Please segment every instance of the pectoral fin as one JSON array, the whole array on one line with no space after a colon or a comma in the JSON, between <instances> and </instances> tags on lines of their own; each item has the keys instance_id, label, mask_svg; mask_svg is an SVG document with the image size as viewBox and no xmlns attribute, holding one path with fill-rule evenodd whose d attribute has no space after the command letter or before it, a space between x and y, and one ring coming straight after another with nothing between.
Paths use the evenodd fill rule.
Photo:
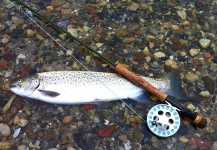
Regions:
<instances>
[{"instance_id":1,"label":"pectoral fin","mask_svg":"<svg viewBox=\"0 0 217 150\"><path fill-rule=\"evenodd\" d=\"M56 97L61 94L53 91L43 90L37 90L40 92L44 95L47 96L52 97Z\"/></svg>"}]
</instances>

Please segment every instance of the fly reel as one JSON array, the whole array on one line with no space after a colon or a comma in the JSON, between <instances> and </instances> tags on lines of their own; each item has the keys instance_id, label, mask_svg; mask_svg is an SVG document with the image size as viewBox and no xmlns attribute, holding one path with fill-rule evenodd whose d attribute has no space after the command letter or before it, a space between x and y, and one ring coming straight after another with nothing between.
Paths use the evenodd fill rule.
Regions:
<instances>
[{"instance_id":1,"label":"fly reel","mask_svg":"<svg viewBox=\"0 0 217 150\"><path fill-rule=\"evenodd\" d=\"M180 117L177 111L172 106L164 104L158 104L160 105L156 105L149 110L147 117L147 124L150 130L156 135L160 137L167 137L171 136L177 132L180 126Z\"/></svg>"}]
</instances>

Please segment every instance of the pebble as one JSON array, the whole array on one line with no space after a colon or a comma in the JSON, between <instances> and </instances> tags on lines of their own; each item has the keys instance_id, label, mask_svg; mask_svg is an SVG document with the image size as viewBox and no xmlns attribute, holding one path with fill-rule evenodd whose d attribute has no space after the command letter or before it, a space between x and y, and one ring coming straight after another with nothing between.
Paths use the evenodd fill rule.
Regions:
<instances>
[{"instance_id":1,"label":"pebble","mask_svg":"<svg viewBox=\"0 0 217 150\"><path fill-rule=\"evenodd\" d=\"M179 26L177 25L172 25L172 27L171 25L172 29L176 31L177 30L179 30Z\"/></svg>"},{"instance_id":2,"label":"pebble","mask_svg":"<svg viewBox=\"0 0 217 150\"><path fill-rule=\"evenodd\" d=\"M125 143L128 141L127 138L127 136L125 135L120 135L118 138Z\"/></svg>"},{"instance_id":3,"label":"pebble","mask_svg":"<svg viewBox=\"0 0 217 150\"><path fill-rule=\"evenodd\" d=\"M155 58L160 58L165 57L165 54L162 52L155 52L154 55Z\"/></svg>"},{"instance_id":4,"label":"pebble","mask_svg":"<svg viewBox=\"0 0 217 150\"><path fill-rule=\"evenodd\" d=\"M18 124L19 126L24 127L29 123L29 121L23 118L20 118L20 120Z\"/></svg>"},{"instance_id":5,"label":"pebble","mask_svg":"<svg viewBox=\"0 0 217 150\"><path fill-rule=\"evenodd\" d=\"M67 50L66 55L67 56L71 56L73 54L73 50Z\"/></svg>"},{"instance_id":6,"label":"pebble","mask_svg":"<svg viewBox=\"0 0 217 150\"><path fill-rule=\"evenodd\" d=\"M212 146L212 148L213 150L217 150L217 141L215 141Z\"/></svg>"},{"instance_id":7,"label":"pebble","mask_svg":"<svg viewBox=\"0 0 217 150\"><path fill-rule=\"evenodd\" d=\"M6 26L2 23L0 23L0 31L5 29Z\"/></svg>"},{"instance_id":8,"label":"pebble","mask_svg":"<svg viewBox=\"0 0 217 150\"><path fill-rule=\"evenodd\" d=\"M139 4L137 3L132 3L129 8L131 11L135 11L139 8Z\"/></svg>"},{"instance_id":9,"label":"pebble","mask_svg":"<svg viewBox=\"0 0 217 150\"><path fill-rule=\"evenodd\" d=\"M4 136L10 136L11 132L10 128L7 124L1 123L0 126L0 133Z\"/></svg>"},{"instance_id":10,"label":"pebble","mask_svg":"<svg viewBox=\"0 0 217 150\"><path fill-rule=\"evenodd\" d=\"M187 16L185 12L183 11L177 11L177 13L182 20L186 20L186 16Z\"/></svg>"},{"instance_id":11,"label":"pebble","mask_svg":"<svg viewBox=\"0 0 217 150\"><path fill-rule=\"evenodd\" d=\"M94 117L93 121L96 125L97 124L101 121L96 117Z\"/></svg>"},{"instance_id":12,"label":"pebble","mask_svg":"<svg viewBox=\"0 0 217 150\"><path fill-rule=\"evenodd\" d=\"M35 33L33 30L29 29L27 29L27 37L32 37L36 34Z\"/></svg>"},{"instance_id":13,"label":"pebble","mask_svg":"<svg viewBox=\"0 0 217 150\"><path fill-rule=\"evenodd\" d=\"M38 34L36 34L36 38L41 41L45 40L44 39L44 37Z\"/></svg>"},{"instance_id":14,"label":"pebble","mask_svg":"<svg viewBox=\"0 0 217 150\"><path fill-rule=\"evenodd\" d=\"M204 48L208 48L211 43L211 40L207 39L200 39L199 41L200 45Z\"/></svg>"},{"instance_id":15,"label":"pebble","mask_svg":"<svg viewBox=\"0 0 217 150\"><path fill-rule=\"evenodd\" d=\"M211 54L208 52L204 52L203 55L205 59L210 59L211 58Z\"/></svg>"},{"instance_id":16,"label":"pebble","mask_svg":"<svg viewBox=\"0 0 217 150\"><path fill-rule=\"evenodd\" d=\"M203 91L199 93L200 96L205 97L210 97L210 95L209 91Z\"/></svg>"},{"instance_id":17,"label":"pebble","mask_svg":"<svg viewBox=\"0 0 217 150\"><path fill-rule=\"evenodd\" d=\"M191 110L191 111L195 111L196 107L195 109L195 106L191 103L187 105L187 108Z\"/></svg>"},{"instance_id":18,"label":"pebble","mask_svg":"<svg viewBox=\"0 0 217 150\"><path fill-rule=\"evenodd\" d=\"M170 67L176 69L178 68L177 63L176 61L172 59L169 59L165 61L165 64Z\"/></svg>"},{"instance_id":19,"label":"pebble","mask_svg":"<svg viewBox=\"0 0 217 150\"><path fill-rule=\"evenodd\" d=\"M52 6L47 6L47 10L53 11L54 9L54 7Z\"/></svg>"},{"instance_id":20,"label":"pebble","mask_svg":"<svg viewBox=\"0 0 217 150\"><path fill-rule=\"evenodd\" d=\"M200 49L197 49L194 48L190 49L190 55L193 57L199 54L200 53Z\"/></svg>"},{"instance_id":21,"label":"pebble","mask_svg":"<svg viewBox=\"0 0 217 150\"><path fill-rule=\"evenodd\" d=\"M69 33L75 37L79 36L78 35L77 29L75 28L72 27L74 26L68 25L67 30Z\"/></svg>"},{"instance_id":22,"label":"pebble","mask_svg":"<svg viewBox=\"0 0 217 150\"><path fill-rule=\"evenodd\" d=\"M17 136L20 134L21 128L19 128L15 130L13 136L13 138L19 137Z\"/></svg>"},{"instance_id":23,"label":"pebble","mask_svg":"<svg viewBox=\"0 0 217 150\"><path fill-rule=\"evenodd\" d=\"M69 124L72 120L72 116L71 115L69 116L64 117L63 122L65 124Z\"/></svg>"},{"instance_id":24,"label":"pebble","mask_svg":"<svg viewBox=\"0 0 217 150\"><path fill-rule=\"evenodd\" d=\"M4 72L4 77L7 78L11 76L13 72L13 70L6 70L8 71Z\"/></svg>"},{"instance_id":25,"label":"pebble","mask_svg":"<svg viewBox=\"0 0 217 150\"><path fill-rule=\"evenodd\" d=\"M131 142L127 141L129 142L124 143L124 150L131 150L132 149Z\"/></svg>"},{"instance_id":26,"label":"pebble","mask_svg":"<svg viewBox=\"0 0 217 150\"><path fill-rule=\"evenodd\" d=\"M187 73L185 76L186 79L190 82L194 82L198 80L199 80L199 78L196 74L192 73Z\"/></svg>"},{"instance_id":27,"label":"pebble","mask_svg":"<svg viewBox=\"0 0 217 150\"><path fill-rule=\"evenodd\" d=\"M180 141L183 143L187 143L189 140L185 137L181 136L183 137L180 137Z\"/></svg>"},{"instance_id":28,"label":"pebble","mask_svg":"<svg viewBox=\"0 0 217 150\"><path fill-rule=\"evenodd\" d=\"M4 44L8 43L9 39L4 37L4 38L0 41Z\"/></svg>"},{"instance_id":29,"label":"pebble","mask_svg":"<svg viewBox=\"0 0 217 150\"><path fill-rule=\"evenodd\" d=\"M13 144L9 141L3 141L5 142L0 142L0 149L6 150L7 149L11 149L12 145Z\"/></svg>"},{"instance_id":30,"label":"pebble","mask_svg":"<svg viewBox=\"0 0 217 150\"><path fill-rule=\"evenodd\" d=\"M13 122L14 124L18 124L20 121L20 117L19 116L15 116Z\"/></svg>"}]
</instances>

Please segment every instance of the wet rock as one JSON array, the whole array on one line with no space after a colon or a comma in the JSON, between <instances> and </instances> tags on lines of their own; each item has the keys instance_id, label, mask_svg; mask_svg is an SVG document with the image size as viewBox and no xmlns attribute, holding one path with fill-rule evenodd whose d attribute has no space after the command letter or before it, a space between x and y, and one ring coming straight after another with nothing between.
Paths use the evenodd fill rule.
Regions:
<instances>
[{"instance_id":1,"label":"wet rock","mask_svg":"<svg viewBox=\"0 0 217 150\"><path fill-rule=\"evenodd\" d=\"M13 138L15 138L19 136L21 129L22 128L19 128L14 131Z\"/></svg>"},{"instance_id":2,"label":"wet rock","mask_svg":"<svg viewBox=\"0 0 217 150\"><path fill-rule=\"evenodd\" d=\"M187 15L186 14L184 11L177 11L177 13L182 20L186 20Z\"/></svg>"},{"instance_id":3,"label":"wet rock","mask_svg":"<svg viewBox=\"0 0 217 150\"><path fill-rule=\"evenodd\" d=\"M215 150L217 149L217 141L215 141L212 146L212 149Z\"/></svg>"},{"instance_id":4,"label":"wet rock","mask_svg":"<svg viewBox=\"0 0 217 150\"><path fill-rule=\"evenodd\" d=\"M207 39L200 39L199 41L200 45L204 48L208 48L211 43L211 40Z\"/></svg>"},{"instance_id":5,"label":"wet rock","mask_svg":"<svg viewBox=\"0 0 217 150\"><path fill-rule=\"evenodd\" d=\"M210 59L211 58L211 54L208 52L204 52L203 55L205 59Z\"/></svg>"},{"instance_id":6,"label":"wet rock","mask_svg":"<svg viewBox=\"0 0 217 150\"><path fill-rule=\"evenodd\" d=\"M20 117L19 116L15 116L13 122L14 124L18 124L20 121Z\"/></svg>"},{"instance_id":7,"label":"wet rock","mask_svg":"<svg viewBox=\"0 0 217 150\"><path fill-rule=\"evenodd\" d=\"M139 4L137 3L132 3L129 8L131 11L135 11L139 8Z\"/></svg>"},{"instance_id":8,"label":"wet rock","mask_svg":"<svg viewBox=\"0 0 217 150\"><path fill-rule=\"evenodd\" d=\"M178 68L177 63L176 61L172 59L169 59L165 61L165 64L170 67L175 69Z\"/></svg>"},{"instance_id":9,"label":"wet rock","mask_svg":"<svg viewBox=\"0 0 217 150\"><path fill-rule=\"evenodd\" d=\"M158 58L165 57L165 54L162 52L155 52L154 55L155 58Z\"/></svg>"},{"instance_id":10,"label":"wet rock","mask_svg":"<svg viewBox=\"0 0 217 150\"><path fill-rule=\"evenodd\" d=\"M179 26L177 25L173 25L171 26L173 30L178 30L179 28Z\"/></svg>"},{"instance_id":11,"label":"wet rock","mask_svg":"<svg viewBox=\"0 0 217 150\"><path fill-rule=\"evenodd\" d=\"M66 3L65 1L59 0L61 1L56 1L52 3L51 2L51 6L53 6L55 8L59 7Z\"/></svg>"},{"instance_id":12,"label":"wet rock","mask_svg":"<svg viewBox=\"0 0 217 150\"><path fill-rule=\"evenodd\" d=\"M118 138L125 143L128 141L127 138L127 136L125 135L120 135Z\"/></svg>"},{"instance_id":13,"label":"wet rock","mask_svg":"<svg viewBox=\"0 0 217 150\"><path fill-rule=\"evenodd\" d=\"M195 2L196 10L199 11L209 11L210 9L209 5L206 1L200 0L196 0Z\"/></svg>"},{"instance_id":14,"label":"wet rock","mask_svg":"<svg viewBox=\"0 0 217 150\"><path fill-rule=\"evenodd\" d=\"M21 118L18 124L19 126L24 127L29 123L29 121L23 118Z\"/></svg>"},{"instance_id":15,"label":"wet rock","mask_svg":"<svg viewBox=\"0 0 217 150\"><path fill-rule=\"evenodd\" d=\"M205 97L210 97L210 95L209 91L203 91L199 93L200 96Z\"/></svg>"},{"instance_id":16,"label":"wet rock","mask_svg":"<svg viewBox=\"0 0 217 150\"><path fill-rule=\"evenodd\" d=\"M215 90L215 88L212 88L216 86L215 83L215 81L211 78L209 76L205 76L203 77L202 78L203 83L204 82L206 90L210 91L208 92L212 94L213 94Z\"/></svg>"},{"instance_id":17,"label":"wet rock","mask_svg":"<svg viewBox=\"0 0 217 150\"><path fill-rule=\"evenodd\" d=\"M211 147L211 145L210 141L204 140L200 138L196 138L195 141L199 149L200 148L206 148L210 149Z\"/></svg>"},{"instance_id":18,"label":"wet rock","mask_svg":"<svg viewBox=\"0 0 217 150\"><path fill-rule=\"evenodd\" d=\"M33 30L29 29L27 29L27 37L32 37L36 34L35 33Z\"/></svg>"},{"instance_id":19,"label":"wet rock","mask_svg":"<svg viewBox=\"0 0 217 150\"><path fill-rule=\"evenodd\" d=\"M2 57L5 61L9 62L10 61L14 61L16 58L16 54L12 53L5 53L7 54L3 54Z\"/></svg>"},{"instance_id":20,"label":"wet rock","mask_svg":"<svg viewBox=\"0 0 217 150\"><path fill-rule=\"evenodd\" d=\"M7 67L8 63L7 61L1 61L0 63L0 67Z\"/></svg>"},{"instance_id":21,"label":"wet rock","mask_svg":"<svg viewBox=\"0 0 217 150\"><path fill-rule=\"evenodd\" d=\"M0 142L0 149L6 150L7 149L11 149L12 147L12 143L9 141L3 141L5 142Z\"/></svg>"},{"instance_id":22,"label":"wet rock","mask_svg":"<svg viewBox=\"0 0 217 150\"><path fill-rule=\"evenodd\" d=\"M11 132L10 128L7 124L1 123L0 126L0 131L1 135L6 136L10 136Z\"/></svg>"},{"instance_id":23,"label":"wet rock","mask_svg":"<svg viewBox=\"0 0 217 150\"><path fill-rule=\"evenodd\" d=\"M192 57L193 57L199 54L200 53L200 49L198 49L192 48L191 50L190 48L190 53Z\"/></svg>"},{"instance_id":24,"label":"wet rock","mask_svg":"<svg viewBox=\"0 0 217 150\"><path fill-rule=\"evenodd\" d=\"M72 116L66 116L63 120L64 125L65 124L69 124L72 120Z\"/></svg>"},{"instance_id":25,"label":"wet rock","mask_svg":"<svg viewBox=\"0 0 217 150\"><path fill-rule=\"evenodd\" d=\"M76 28L72 28L74 27L72 25L68 25L67 30L69 33L75 37L79 36L78 35L78 33Z\"/></svg>"},{"instance_id":26,"label":"wet rock","mask_svg":"<svg viewBox=\"0 0 217 150\"><path fill-rule=\"evenodd\" d=\"M180 141L183 143L187 143L189 141L186 137L182 136L181 138L180 136Z\"/></svg>"},{"instance_id":27,"label":"wet rock","mask_svg":"<svg viewBox=\"0 0 217 150\"><path fill-rule=\"evenodd\" d=\"M111 137L113 134L116 127L116 125L109 125L111 126L107 126L100 128L97 132L97 133L99 136L104 138L105 137Z\"/></svg>"},{"instance_id":28,"label":"wet rock","mask_svg":"<svg viewBox=\"0 0 217 150\"><path fill-rule=\"evenodd\" d=\"M194 111L196 109L194 105L191 103L187 105L187 108L192 111Z\"/></svg>"},{"instance_id":29,"label":"wet rock","mask_svg":"<svg viewBox=\"0 0 217 150\"><path fill-rule=\"evenodd\" d=\"M199 78L196 74L192 73L187 73L185 76L186 79L190 82L194 82L198 80L199 80Z\"/></svg>"}]
</instances>

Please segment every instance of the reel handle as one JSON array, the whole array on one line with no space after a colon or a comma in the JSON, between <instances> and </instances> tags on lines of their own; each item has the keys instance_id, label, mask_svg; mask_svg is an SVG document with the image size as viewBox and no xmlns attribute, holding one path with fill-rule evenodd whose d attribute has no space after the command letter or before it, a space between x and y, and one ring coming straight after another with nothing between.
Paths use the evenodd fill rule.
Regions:
<instances>
[{"instance_id":1,"label":"reel handle","mask_svg":"<svg viewBox=\"0 0 217 150\"><path fill-rule=\"evenodd\" d=\"M168 95L164 102L171 104L172 106L177 108L181 113L193 121L195 125L196 124L199 128L203 128L206 127L207 123L207 119L201 117L195 113L191 112L188 108L182 106L178 103L175 100L175 98L169 95Z\"/></svg>"}]
</instances>

